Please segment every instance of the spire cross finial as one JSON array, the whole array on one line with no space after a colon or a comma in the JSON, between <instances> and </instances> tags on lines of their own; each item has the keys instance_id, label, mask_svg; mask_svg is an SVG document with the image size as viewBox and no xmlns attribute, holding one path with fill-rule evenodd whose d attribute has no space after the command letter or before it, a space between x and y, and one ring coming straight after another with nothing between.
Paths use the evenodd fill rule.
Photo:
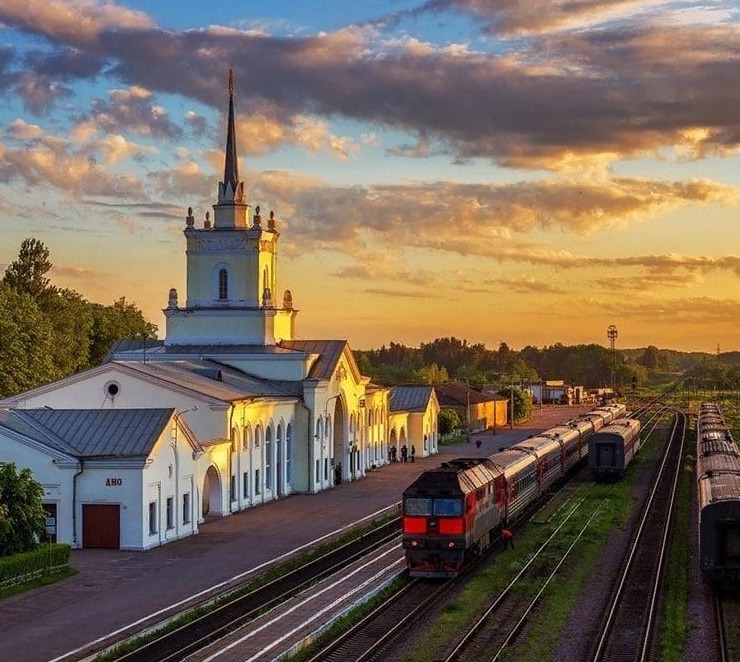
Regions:
<instances>
[{"instance_id":1,"label":"spire cross finial","mask_svg":"<svg viewBox=\"0 0 740 662\"><path fill-rule=\"evenodd\" d=\"M229 72L228 80L228 84L229 96L233 96L234 92L233 71L230 67Z\"/></svg>"}]
</instances>

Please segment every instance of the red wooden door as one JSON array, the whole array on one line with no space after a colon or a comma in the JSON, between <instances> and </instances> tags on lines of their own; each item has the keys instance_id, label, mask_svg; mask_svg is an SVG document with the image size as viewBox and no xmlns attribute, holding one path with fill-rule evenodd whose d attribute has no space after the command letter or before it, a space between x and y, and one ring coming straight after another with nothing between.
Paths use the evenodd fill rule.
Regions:
<instances>
[{"instance_id":1,"label":"red wooden door","mask_svg":"<svg viewBox=\"0 0 740 662\"><path fill-rule=\"evenodd\" d=\"M83 548L120 549L120 512L119 505L99 504L84 504L83 509Z\"/></svg>"}]
</instances>

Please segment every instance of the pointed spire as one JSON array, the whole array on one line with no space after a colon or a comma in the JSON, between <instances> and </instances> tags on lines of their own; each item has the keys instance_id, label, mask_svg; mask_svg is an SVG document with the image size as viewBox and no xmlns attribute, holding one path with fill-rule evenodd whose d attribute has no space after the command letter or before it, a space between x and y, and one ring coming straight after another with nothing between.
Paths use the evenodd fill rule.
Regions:
<instances>
[{"instance_id":1,"label":"pointed spire","mask_svg":"<svg viewBox=\"0 0 740 662\"><path fill-rule=\"evenodd\" d=\"M234 108L234 93L233 70L229 68L229 77L228 81L229 99L228 124L225 158L224 184L231 183L234 192L239 181L238 166L235 133Z\"/></svg>"}]
</instances>

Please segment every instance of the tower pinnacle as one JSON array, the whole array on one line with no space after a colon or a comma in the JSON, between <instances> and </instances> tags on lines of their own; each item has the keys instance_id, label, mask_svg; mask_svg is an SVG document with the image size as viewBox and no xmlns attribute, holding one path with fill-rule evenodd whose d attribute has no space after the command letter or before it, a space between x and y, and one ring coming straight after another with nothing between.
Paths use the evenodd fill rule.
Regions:
<instances>
[{"instance_id":1,"label":"tower pinnacle","mask_svg":"<svg viewBox=\"0 0 740 662\"><path fill-rule=\"evenodd\" d=\"M224 184L229 183L232 185L232 189L235 191L239 182L238 166L238 162L235 133L234 106L234 91L233 70L229 68L229 77L228 82L229 100L227 136L225 155Z\"/></svg>"}]
</instances>

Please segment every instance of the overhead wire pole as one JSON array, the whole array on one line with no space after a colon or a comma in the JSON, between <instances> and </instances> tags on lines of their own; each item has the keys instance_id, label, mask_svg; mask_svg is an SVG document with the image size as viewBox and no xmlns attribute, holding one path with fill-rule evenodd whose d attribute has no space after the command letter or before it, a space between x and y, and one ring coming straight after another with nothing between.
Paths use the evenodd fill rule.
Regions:
<instances>
[{"instance_id":1,"label":"overhead wire pole","mask_svg":"<svg viewBox=\"0 0 740 662\"><path fill-rule=\"evenodd\" d=\"M611 388L613 394L614 392L615 368L615 342L618 335L618 331L616 325L609 325L607 332L607 336L610 340L611 360Z\"/></svg>"}]
</instances>

